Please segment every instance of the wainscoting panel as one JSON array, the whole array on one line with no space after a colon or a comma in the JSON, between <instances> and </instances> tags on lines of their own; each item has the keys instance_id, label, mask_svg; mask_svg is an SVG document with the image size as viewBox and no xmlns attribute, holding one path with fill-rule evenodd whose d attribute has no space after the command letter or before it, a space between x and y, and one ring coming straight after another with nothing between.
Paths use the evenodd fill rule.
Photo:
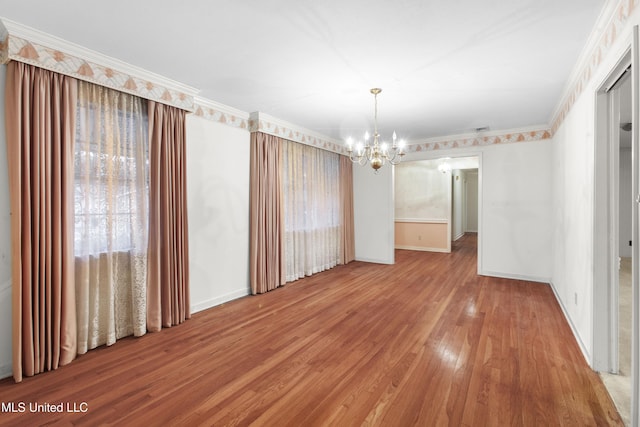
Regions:
<instances>
[{"instance_id":1,"label":"wainscoting panel","mask_svg":"<svg viewBox=\"0 0 640 427\"><path fill-rule=\"evenodd\" d=\"M397 219L395 222L395 249L402 249L441 252L450 252L448 238L448 220L432 219L422 220Z\"/></svg>"}]
</instances>

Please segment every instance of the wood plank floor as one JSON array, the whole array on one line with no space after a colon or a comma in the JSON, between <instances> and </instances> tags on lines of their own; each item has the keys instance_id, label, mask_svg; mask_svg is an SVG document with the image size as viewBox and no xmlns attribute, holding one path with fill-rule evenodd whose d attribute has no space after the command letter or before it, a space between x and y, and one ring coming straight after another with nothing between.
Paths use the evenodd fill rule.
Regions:
<instances>
[{"instance_id":1,"label":"wood plank floor","mask_svg":"<svg viewBox=\"0 0 640 427\"><path fill-rule=\"evenodd\" d=\"M354 262L291 284L267 294L243 298L197 314L186 324L136 339L124 339L110 347L93 350L67 366L14 384L10 379L0 381L1 425L179 425L332 426L372 425L389 426L481 426L622 425L618 415L598 375L588 367L548 285L476 276L476 236L471 234L456 242L452 254L397 251L395 266ZM31 403L63 404L84 413L30 413ZM26 405L24 413L6 413L9 403Z\"/></svg>"}]
</instances>

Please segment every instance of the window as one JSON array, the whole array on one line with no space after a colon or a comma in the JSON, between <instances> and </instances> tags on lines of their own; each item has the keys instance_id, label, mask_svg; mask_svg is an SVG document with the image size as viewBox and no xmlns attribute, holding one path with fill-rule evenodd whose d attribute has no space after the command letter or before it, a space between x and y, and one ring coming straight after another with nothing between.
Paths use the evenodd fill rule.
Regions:
<instances>
[{"instance_id":1,"label":"window","mask_svg":"<svg viewBox=\"0 0 640 427\"><path fill-rule=\"evenodd\" d=\"M340 165L339 155L334 153L290 141L283 140L282 155L282 183L283 197L286 280L290 281L334 267L340 262L342 217L341 212Z\"/></svg>"},{"instance_id":2,"label":"window","mask_svg":"<svg viewBox=\"0 0 640 427\"><path fill-rule=\"evenodd\" d=\"M75 255L95 254L118 251L129 251L142 243L140 233L147 221L148 189L148 124L146 104L136 97L85 83L81 83L78 99L77 112L76 139L74 158L75 168L75 198Z\"/></svg>"},{"instance_id":3,"label":"window","mask_svg":"<svg viewBox=\"0 0 640 427\"><path fill-rule=\"evenodd\" d=\"M142 336L146 331L146 288L148 232L149 174L147 103L140 98L84 82L79 82L78 91L76 138L74 153L74 234L76 303L78 339L78 353L82 354L88 350L104 344L111 345L119 338L133 334Z\"/></svg>"}]
</instances>

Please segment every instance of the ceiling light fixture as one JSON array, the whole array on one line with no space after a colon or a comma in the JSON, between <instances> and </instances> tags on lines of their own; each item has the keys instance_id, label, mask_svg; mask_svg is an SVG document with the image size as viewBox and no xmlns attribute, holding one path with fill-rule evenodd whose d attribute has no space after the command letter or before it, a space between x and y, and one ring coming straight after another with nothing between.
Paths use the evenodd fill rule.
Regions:
<instances>
[{"instance_id":1,"label":"ceiling light fixture","mask_svg":"<svg viewBox=\"0 0 640 427\"><path fill-rule=\"evenodd\" d=\"M369 134L367 131L364 136L364 143L360 142L355 143L355 152L353 139L348 137L347 144L347 151L352 162L363 166L368 162L376 172L387 162L394 165L399 163L404 155L404 140L397 141L397 137L394 130L392 137L392 144L390 148L387 142L379 143L379 136L377 122L377 95L383 90L379 88L373 88L369 91L374 95L374 126L373 143L369 145Z\"/></svg>"},{"instance_id":2,"label":"ceiling light fixture","mask_svg":"<svg viewBox=\"0 0 640 427\"><path fill-rule=\"evenodd\" d=\"M449 157L445 157L439 160L438 169L442 174L450 173L452 169L451 163L450 165L449 161L451 160Z\"/></svg>"}]
</instances>

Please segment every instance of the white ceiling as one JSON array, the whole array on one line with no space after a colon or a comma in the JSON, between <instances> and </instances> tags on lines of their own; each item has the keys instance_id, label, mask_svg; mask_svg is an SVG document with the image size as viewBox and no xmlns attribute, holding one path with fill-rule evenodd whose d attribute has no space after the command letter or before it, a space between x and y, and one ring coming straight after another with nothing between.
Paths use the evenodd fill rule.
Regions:
<instances>
[{"instance_id":1,"label":"white ceiling","mask_svg":"<svg viewBox=\"0 0 640 427\"><path fill-rule=\"evenodd\" d=\"M369 91L372 86L384 88L379 97L379 125L382 135L395 129L400 137L411 140L469 132L484 126L497 130L548 124L571 72L606 0L199 0L182 1L166 0L88 2L84 0L0 0L0 16L45 32L202 90L200 96L248 112L259 111L338 139L361 133L373 120L373 98Z\"/></svg>"}]
</instances>

